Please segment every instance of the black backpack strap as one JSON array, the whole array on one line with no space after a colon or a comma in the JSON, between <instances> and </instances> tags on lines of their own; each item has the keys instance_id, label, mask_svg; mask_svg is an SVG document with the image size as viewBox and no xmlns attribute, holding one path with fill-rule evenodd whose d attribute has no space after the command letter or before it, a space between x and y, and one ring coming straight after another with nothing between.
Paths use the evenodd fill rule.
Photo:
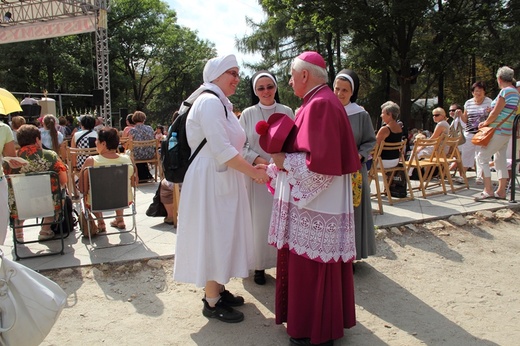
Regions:
<instances>
[{"instance_id":1,"label":"black backpack strap","mask_svg":"<svg viewBox=\"0 0 520 346\"><path fill-rule=\"evenodd\" d=\"M190 157L188 161L188 164L192 164L191 163L196 156L207 142L207 140L208 139L204 138L195 151ZM211 90L206 90L202 92L205 93L210 93L216 96L220 101L220 99L216 93ZM228 118L228 114L227 109L223 103L221 104L223 105L225 112L226 118Z\"/></svg>"},{"instance_id":2,"label":"black backpack strap","mask_svg":"<svg viewBox=\"0 0 520 346\"><path fill-rule=\"evenodd\" d=\"M196 156L203 147L206 144L207 140L205 137L196 149L195 152L191 155L188 161L188 164L192 164L191 163Z\"/></svg>"},{"instance_id":3,"label":"black backpack strap","mask_svg":"<svg viewBox=\"0 0 520 346\"><path fill-rule=\"evenodd\" d=\"M89 130L89 131L80 136L76 142L76 144L80 142L81 140L82 139L93 131L94 130Z\"/></svg>"}]
</instances>

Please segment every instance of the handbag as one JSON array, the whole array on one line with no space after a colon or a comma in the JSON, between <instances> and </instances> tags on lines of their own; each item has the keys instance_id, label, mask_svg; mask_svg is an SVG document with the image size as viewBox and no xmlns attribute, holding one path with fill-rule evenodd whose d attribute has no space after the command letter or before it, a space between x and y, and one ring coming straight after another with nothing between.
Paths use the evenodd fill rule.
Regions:
<instances>
[{"instance_id":1,"label":"handbag","mask_svg":"<svg viewBox=\"0 0 520 346\"><path fill-rule=\"evenodd\" d=\"M459 141L458 144L459 146L465 144L466 140L462 127L459 122L459 124L453 124L453 126L450 126L449 131L449 137L459 137Z\"/></svg>"},{"instance_id":2,"label":"handbag","mask_svg":"<svg viewBox=\"0 0 520 346\"><path fill-rule=\"evenodd\" d=\"M152 202L147 209L145 214L150 217L159 217L159 216L163 217L167 216L167 212L164 206L161 202L160 197L161 183L159 183L159 185Z\"/></svg>"},{"instance_id":3,"label":"handbag","mask_svg":"<svg viewBox=\"0 0 520 346\"><path fill-rule=\"evenodd\" d=\"M5 258L3 252L0 251L1 264L0 269L0 345L12 345L35 346L40 344L50 332L66 303L67 295L59 285L42 275L20 264Z\"/></svg>"},{"instance_id":4,"label":"handbag","mask_svg":"<svg viewBox=\"0 0 520 346\"><path fill-rule=\"evenodd\" d=\"M88 224L89 222L90 224L90 236L96 236L98 232L98 229L91 212L90 211L90 210L85 208L85 210L80 212L79 216L79 220L80 228L82 232L82 236L87 238L88 237L89 237L88 231L89 232ZM87 219L86 215L88 212L88 222L87 224Z\"/></svg>"},{"instance_id":5,"label":"handbag","mask_svg":"<svg viewBox=\"0 0 520 346\"><path fill-rule=\"evenodd\" d=\"M498 124L495 128L487 126L479 128L476 134L472 137L472 142L474 145L483 146L483 147L487 146L492 138L496 128L497 128L501 126L511 115L515 113L517 108L515 108L511 113Z\"/></svg>"},{"instance_id":6,"label":"handbag","mask_svg":"<svg viewBox=\"0 0 520 346\"><path fill-rule=\"evenodd\" d=\"M477 133L473 136L472 141L474 145L482 146L484 147L488 145L495 131L495 128L487 126L486 127L482 127L478 129Z\"/></svg>"}]
</instances>

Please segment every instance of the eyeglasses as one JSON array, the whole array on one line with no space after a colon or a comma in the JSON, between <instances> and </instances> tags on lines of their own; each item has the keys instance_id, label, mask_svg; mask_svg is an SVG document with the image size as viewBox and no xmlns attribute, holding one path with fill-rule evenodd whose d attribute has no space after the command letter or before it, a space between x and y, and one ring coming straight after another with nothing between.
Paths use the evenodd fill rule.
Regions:
<instances>
[{"instance_id":1,"label":"eyeglasses","mask_svg":"<svg viewBox=\"0 0 520 346\"><path fill-rule=\"evenodd\" d=\"M269 85L266 87L260 87L256 89L257 91L262 92L267 89L268 90L272 90L276 87L273 85Z\"/></svg>"},{"instance_id":2,"label":"eyeglasses","mask_svg":"<svg viewBox=\"0 0 520 346\"><path fill-rule=\"evenodd\" d=\"M449 112L454 112L458 109L449 109Z\"/></svg>"},{"instance_id":3,"label":"eyeglasses","mask_svg":"<svg viewBox=\"0 0 520 346\"><path fill-rule=\"evenodd\" d=\"M225 71L225 73L230 74L232 76L234 77L232 78L240 78L239 73L235 71Z\"/></svg>"},{"instance_id":4,"label":"eyeglasses","mask_svg":"<svg viewBox=\"0 0 520 346\"><path fill-rule=\"evenodd\" d=\"M433 114L434 118L435 117L443 115L439 113L437 114Z\"/></svg>"}]
</instances>

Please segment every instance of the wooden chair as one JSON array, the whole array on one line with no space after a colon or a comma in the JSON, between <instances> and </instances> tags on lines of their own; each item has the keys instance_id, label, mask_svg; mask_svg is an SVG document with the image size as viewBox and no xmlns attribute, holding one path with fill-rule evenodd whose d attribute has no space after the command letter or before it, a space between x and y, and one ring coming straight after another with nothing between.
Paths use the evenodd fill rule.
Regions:
<instances>
[{"instance_id":1,"label":"wooden chair","mask_svg":"<svg viewBox=\"0 0 520 346\"><path fill-rule=\"evenodd\" d=\"M380 193L386 195L386 196L390 205L399 202L411 200L414 200L413 189L408 175L408 171L405 162L404 153L406 149L406 145L407 139L397 143L388 143L384 141L380 143L374 156L373 161L373 168L375 171L375 178L379 180L379 174L381 175L384 187L384 190ZM407 189L407 196L403 198L392 198L390 191L390 186L394 177L397 172L402 172L402 176L405 177ZM398 150L399 154L399 162L395 167L385 168L380 154L385 150L388 151ZM378 183L376 183L376 190L377 188Z\"/></svg>"},{"instance_id":2,"label":"wooden chair","mask_svg":"<svg viewBox=\"0 0 520 346\"><path fill-rule=\"evenodd\" d=\"M161 179L163 175L161 167L162 169L160 158L160 141L157 139L150 139L152 140L139 141L131 140L127 142L127 150L130 150L132 161L133 159L134 164L143 163L151 164L154 168L154 181L156 182L161 181L157 178ZM134 155L136 148L145 148L148 147L154 147L154 154L152 158L142 160L136 159Z\"/></svg>"},{"instance_id":3,"label":"wooden chair","mask_svg":"<svg viewBox=\"0 0 520 346\"><path fill-rule=\"evenodd\" d=\"M96 148L75 148L67 147L66 161L68 168L68 176L67 187L70 194L73 199L79 199L80 194L75 183L77 177L79 178L80 171L77 167L77 157L80 155L86 156L90 156L97 155L98 153Z\"/></svg>"},{"instance_id":4,"label":"wooden chair","mask_svg":"<svg viewBox=\"0 0 520 346\"><path fill-rule=\"evenodd\" d=\"M173 219L174 227L177 227L178 217L178 211L180 196L180 185L176 183L174 183L173 186Z\"/></svg>"},{"instance_id":5,"label":"wooden chair","mask_svg":"<svg viewBox=\"0 0 520 346\"><path fill-rule=\"evenodd\" d=\"M376 154L379 150L380 145L376 145L376 147L369 153L372 158L372 164L368 172L368 177L369 185L370 187L373 180L377 191L375 193L371 193L371 197L376 197L378 205L378 209L372 208L373 212L378 214L383 215L383 207L382 202L381 191L378 174L376 167L375 160Z\"/></svg>"},{"instance_id":6,"label":"wooden chair","mask_svg":"<svg viewBox=\"0 0 520 346\"><path fill-rule=\"evenodd\" d=\"M61 160L65 163L66 163L67 159L67 152L68 142L69 141L65 140L60 144L59 148L59 152L58 153Z\"/></svg>"},{"instance_id":7,"label":"wooden chair","mask_svg":"<svg viewBox=\"0 0 520 346\"><path fill-rule=\"evenodd\" d=\"M460 135L456 137L446 137L443 143L439 147L439 159L442 164L442 176L447 178L453 193L464 188L469 189L469 185L465 170L463 166L460 152L458 148L460 137ZM454 186L452 177L450 172L450 168L452 165L456 165L458 171L464 182L462 186L455 188ZM447 147L447 152L442 149Z\"/></svg>"},{"instance_id":8,"label":"wooden chair","mask_svg":"<svg viewBox=\"0 0 520 346\"><path fill-rule=\"evenodd\" d=\"M120 139L120 145L123 149L123 151L125 151L130 149L129 146L130 146L129 144L131 141L130 137L126 136L121 136Z\"/></svg>"},{"instance_id":9,"label":"wooden chair","mask_svg":"<svg viewBox=\"0 0 520 346\"><path fill-rule=\"evenodd\" d=\"M444 136L440 136L435 139L416 139L411 156L408 161L404 162L408 170L416 169L418 174L419 182L419 186L413 188L421 191L424 199L429 195L433 195L442 193L447 195L446 186L445 188L443 165L440 160L439 147L444 141ZM433 147L430 156L421 158L419 156L419 150L425 147ZM439 172L439 180L436 184L431 182L436 170ZM432 190L433 188L441 186L442 191ZM428 194L426 190L430 191Z\"/></svg>"}]
</instances>

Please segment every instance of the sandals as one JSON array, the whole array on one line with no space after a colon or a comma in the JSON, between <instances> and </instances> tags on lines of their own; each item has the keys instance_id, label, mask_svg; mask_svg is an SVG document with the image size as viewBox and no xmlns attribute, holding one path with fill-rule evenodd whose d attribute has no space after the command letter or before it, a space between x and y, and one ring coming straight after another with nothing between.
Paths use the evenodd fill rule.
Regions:
<instances>
[{"instance_id":1,"label":"sandals","mask_svg":"<svg viewBox=\"0 0 520 346\"><path fill-rule=\"evenodd\" d=\"M51 230L45 230L41 229L39 234L38 237L38 241L53 239L55 237L55 233Z\"/></svg>"},{"instance_id":2,"label":"sandals","mask_svg":"<svg viewBox=\"0 0 520 346\"><path fill-rule=\"evenodd\" d=\"M125 226L124 220L117 220L117 219L110 222L110 226L115 228L122 229L126 229L126 224Z\"/></svg>"},{"instance_id":3,"label":"sandals","mask_svg":"<svg viewBox=\"0 0 520 346\"><path fill-rule=\"evenodd\" d=\"M505 200L506 198L506 196L502 197L496 192L498 191L494 191L494 198L498 200Z\"/></svg>"},{"instance_id":4,"label":"sandals","mask_svg":"<svg viewBox=\"0 0 520 346\"><path fill-rule=\"evenodd\" d=\"M493 199L496 197L493 195L491 195L484 191L480 194L480 196L475 197L474 200L476 202L482 202L488 199Z\"/></svg>"},{"instance_id":5,"label":"sandals","mask_svg":"<svg viewBox=\"0 0 520 346\"><path fill-rule=\"evenodd\" d=\"M104 221L102 220L100 221L98 221L97 232L97 233L101 233L106 232L106 225Z\"/></svg>"}]
</instances>

